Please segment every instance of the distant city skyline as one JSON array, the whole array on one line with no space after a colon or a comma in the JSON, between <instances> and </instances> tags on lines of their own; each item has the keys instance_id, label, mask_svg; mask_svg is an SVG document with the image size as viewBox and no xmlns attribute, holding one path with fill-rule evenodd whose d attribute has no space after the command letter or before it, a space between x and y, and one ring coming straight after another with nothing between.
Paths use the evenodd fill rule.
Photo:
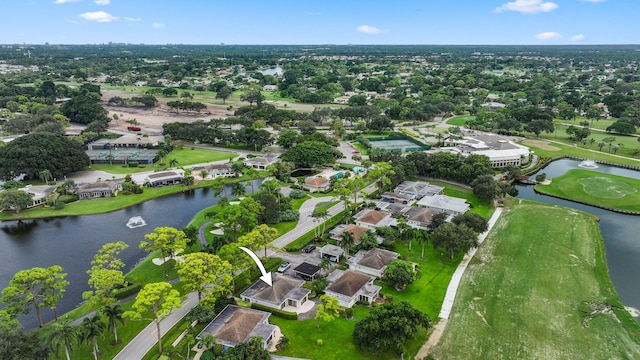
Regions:
<instances>
[{"instance_id":1,"label":"distant city skyline","mask_svg":"<svg viewBox=\"0 0 640 360\"><path fill-rule=\"evenodd\" d=\"M225 2L212 0L2 0L4 17L0 27L0 44L99 44L103 43L186 44L227 44L252 45L376 44L491 45L629 44L640 44L640 32L634 30L636 18L640 11L640 3L636 0L498 0L419 1L415 0L378 1L352 0L298 1L286 0L260 1L254 0Z\"/></svg>"}]
</instances>

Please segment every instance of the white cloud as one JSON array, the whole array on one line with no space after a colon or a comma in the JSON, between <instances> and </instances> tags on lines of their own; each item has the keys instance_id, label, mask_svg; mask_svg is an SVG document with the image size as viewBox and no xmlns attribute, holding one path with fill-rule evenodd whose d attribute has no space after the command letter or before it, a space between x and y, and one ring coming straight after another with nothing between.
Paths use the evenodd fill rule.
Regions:
<instances>
[{"instance_id":1,"label":"white cloud","mask_svg":"<svg viewBox=\"0 0 640 360\"><path fill-rule=\"evenodd\" d=\"M580 0L584 2L597 3L601 3L607 1L605 0Z\"/></svg>"},{"instance_id":2,"label":"white cloud","mask_svg":"<svg viewBox=\"0 0 640 360\"><path fill-rule=\"evenodd\" d=\"M540 40L556 40L562 38L562 35L556 32L544 32L542 33L541 33L534 35L534 37Z\"/></svg>"},{"instance_id":3,"label":"white cloud","mask_svg":"<svg viewBox=\"0 0 640 360\"><path fill-rule=\"evenodd\" d=\"M108 5L110 4L110 0L94 0L94 3L98 5Z\"/></svg>"},{"instance_id":4,"label":"white cloud","mask_svg":"<svg viewBox=\"0 0 640 360\"><path fill-rule=\"evenodd\" d=\"M573 41L581 41L585 39L585 36L583 34L579 34L577 35L571 36L570 40L571 39Z\"/></svg>"},{"instance_id":5,"label":"white cloud","mask_svg":"<svg viewBox=\"0 0 640 360\"><path fill-rule=\"evenodd\" d=\"M124 20L127 21L134 22L138 22L142 20L142 18L125 17L124 16Z\"/></svg>"},{"instance_id":6,"label":"white cloud","mask_svg":"<svg viewBox=\"0 0 640 360\"><path fill-rule=\"evenodd\" d=\"M152 26L154 28L159 29L161 28L165 28L166 25L163 23L153 23Z\"/></svg>"},{"instance_id":7,"label":"white cloud","mask_svg":"<svg viewBox=\"0 0 640 360\"><path fill-rule=\"evenodd\" d=\"M363 33L370 34L378 34L382 32L379 28L367 25L362 25L358 27L357 26L356 31Z\"/></svg>"},{"instance_id":8,"label":"white cloud","mask_svg":"<svg viewBox=\"0 0 640 360\"><path fill-rule=\"evenodd\" d=\"M533 14L541 12L549 12L554 10L559 7L556 3L550 2L543 2L543 0L514 0L516 1L506 3L499 7L494 10L499 13L506 11L511 11L518 12L526 14Z\"/></svg>"},{"instance_id":9,"label":"white cloud","mask_svg":"<svg viewBox=\"0 0 640 360\"><path fill-rule=\"evenodd\" d=\"M96 12L88 12L78 15L81 17L86 20L100 22L109 22L118 20L118 18L106 12L102 11L98 11Z\"/></svg>"},{"instance_id":10,"label":"white cloud","mask_svg":"<svg viewBox=\"0 0 640 360\"><path fill-rule=\"evenodd\" d=\"M54 3L55 4L62 4L67 3L78 2L81 0L55 0Z\"/></svg>"}]
</instances>

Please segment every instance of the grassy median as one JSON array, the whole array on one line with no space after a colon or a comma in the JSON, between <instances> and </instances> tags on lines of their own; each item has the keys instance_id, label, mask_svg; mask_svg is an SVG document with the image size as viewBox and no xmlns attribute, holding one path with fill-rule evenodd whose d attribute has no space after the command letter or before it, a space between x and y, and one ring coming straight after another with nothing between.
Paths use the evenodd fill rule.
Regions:
<instances>
[{"instance_id":1,"label":"grassy median","mask_svg":"<svg viewBox=\"0 0 640 360\"><path fill-rule=\"evenodd\" d=\"M481 248L464 276L446 329L438 345L431 354L434 359L607 359L640 358L640 326L624 309L608 276L604 245L598 229L597 219L591 215L570 209L524 201L517 201L506 210Z\"/></svg>"}]
</instances>

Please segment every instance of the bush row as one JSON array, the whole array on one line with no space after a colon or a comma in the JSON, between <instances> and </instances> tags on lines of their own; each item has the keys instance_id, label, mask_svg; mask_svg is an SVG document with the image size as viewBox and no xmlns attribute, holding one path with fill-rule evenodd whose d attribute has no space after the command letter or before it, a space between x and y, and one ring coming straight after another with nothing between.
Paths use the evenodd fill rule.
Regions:
<instances>
[{"instance_id":1,"label":"bush row","mask_svg":"<svg viewBox=\"0 0 640 360\"><path fill-rule=\"evenodd\" d=\"M274 309L260 304L252 303L251 306L252 309L260 310L272 313L273 315L284 319L291 320L297 320L298 318L298 314L294 312L291 312L278 309Z\"/></svg>"}]
</instances>

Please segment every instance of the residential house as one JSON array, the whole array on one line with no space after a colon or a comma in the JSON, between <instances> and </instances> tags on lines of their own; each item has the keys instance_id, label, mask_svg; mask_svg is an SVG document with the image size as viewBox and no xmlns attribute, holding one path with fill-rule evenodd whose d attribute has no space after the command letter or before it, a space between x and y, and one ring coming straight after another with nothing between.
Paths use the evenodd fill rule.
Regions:
<instances>
[{"instance_id":1,"label":"residential house","mask_svg":"<svg viewBox=\"0 0 640 360\"><path fill-rule=\"evenodd\" d=\"M404 214L408 225L413 228L416 229L428 230L432 220L433 216L441 212L441 211L435 209L429 208L425 208L417 206L411 206Z\"/></svg>"},{"instance_id":2,"label":"residential house","mask_svg":"<svg viewBox=\"0 0 640 360\"><path fill-rule=\"evenodd\" d=\"M455 215L462 214L469 210L470 206L465 199L452 197L444 195L437 195L429 197L425 197L421 199L416 204L421 207L432 209L442 212Z\"/></svg>"},{"instance_id":3,"label":"residential house","mask_svg":"<svg viewBox=\"0 0 640 360\"><path fill-rule=\"evenodd\" d=\"M197 335L196 339L201 339L206 333L214 336L217 343L223 345L224 350L234 347L239 344L245 342L253 337L261 337L263 342L263 348L266 349L276 334L277 326L268 323L268 319L271 313L253 309L239 307L235 305L228 305Z\"/></svg>"},{"instance_id":4,"label":"residential house","mask_svg":"<svg viewBox=\"0 0 640 360\"><path fill-rule=\"evenodd\" d=\"M443 187L432 185L427 182L419 181L405 181L400 184L394 189L394 193L402 195L407 196L413 199L419 199L425 196L430 196L438 194L441 194L444 189Z\"/></svg>"},{"instance_id":5,"label":"residential house","mask_svg":"<svg viewBox=\"0 0 640 360\"><path fill-rule=\"evenodd\" d=\"M352 97L348 95L344 95L334 99L333 102L336 104L348 104L349 100Z\"/></svg>"},{"instance_id":6,"label":"residential house","mask_svg":"<svg viewBox=\"0 0 640 360\"><path fill-rule=\"evenodd\" d=\"M276 86L278 85L264 85L262 88L263 91L276 91L278 87Z\"/></svg>"},{"instance_id":7,"label":"residential house","mask_svg":"<svg viewBox=\"0 0 640 360\"><path fill-rule=\"evenodd\" d=\"M388 265L392 262L398 260L399 254L394 252L377 248L375 248L367 251L363 250L359 251L347 261L350 270L356 271L379 278L383 275Z\"/></svg>"},{"instance_id":8,"label":"residential house","mask_svg":"<svg viewBox=\"0 0 640 360\"><path fill-rule=\"evenodd\" d=\"M312 177L306 178L303 187L307 189L311 192L317 192L326 191L331 188L331 182L327 179L323 177L318 176L316 177Z\"/></svg>"},{"instance_id":9,"label":"residential house","mask_svg":"<svg viewBox=\"0 0 640 360\"><path fill-rule=\"evenodd\" d=\"M267 166L272 164L276 162L278 157L274 156L264 156L266 157L262 157L248 158L243 161L243 163L245 166L260 170L264 170L268 167Z\"/></svg>"},{"instance_id":10,"label":"residential house","mask_svg":"<svg viewBox=\"0 0 640 360\"><path fill-rule=\"evenodd\" d=\"M153 173L145 177L143 184L149 184L153 187L158 187L179 184L183 182L184 178L184 171L180 169L165 171Z\"/></svg>"},{"instance_id":11,"label":"residential house","mask_svg":"<svg viewBox=\"0 0 640 360\"><path fill-rule=\"evenodd\" d=\"M279 274L272 274L272 287L261 280L259 280L241 294L242 301L259 304L271 308L280 310L295 311L301 308L304 303L308 300L310 290L302 288L303 280L295 279Z\"/></svg>"},{"instance_id":12,"label":"residential house","mask_svg":"<svg viewBox=\"0 0 640 360\"><path fill-rule=\"evenodd\" d=\"M396 220L392 218L390 213L387 213L372 209L364 209L354 216L356 225L369 229L374 230L378 227L390 226L396 224Z\"/></svg>"},{"instance_id":13,"label":"residential house","mask_svg":"<svg viewBox=\"0 0 640 360\"><path fill-rule=\"evenodd\" d=\"M227 178L236 176L236 173L232 169L231 163L223 163L221 164L210 164L203 166L197 166L192 168L192 171L195 173L205 170L207 171L206 179L214 179L218 177L223 177Z\"/></svg>"},{"instance_id":14,"label":"residential house","mask_svg":"<svg viewBox=\"0 0 640 360\"><path fill-rule=\"evenodd\" d=\"M360 242L360 238L370 229L360 226L353 224L341 224L332 229L329 233L331 239L338 241L338 244L342 240L343 232L351 232L354 236L354 244L358 244Z\"/></svg>"},{"instance_id":15,"label":"residential house","mask_svg":"<svg viewBox=\"0 0 640 360\"><path fill-rule=\"evenodd\" d=\"M75 190L76 194L80 200L84 199L88 199L110 197L117 194L118 191L122 190L122 181L105 181L103 182L87 183L77 184Z\"/></svg>"},{"instance_id":16,"label":"residential house","mask_svg":"<svg viewBox=\"0 0 640 360\"><path fill-rule=\"evenodd\" d=\"M375 277L351 270L338 270L332 272L327 278L329 285L325 290L325 294L332 296L338 299L339 305L346 308L351 308L357 301L363 301L371 304L378 297L381 287L373 284Z\"/></svg>"},{"instance_id":17,"label":"residential house","mask_svg":"<svg viewBox=\"0 0 640 360\"><path fill-rule=\"evenodd\" d=\"M30 185L17 189L27 193L32 196L32 203L26 207L31 208L37 206L45 204L47 199L51 193L55 191L56 187L57 186L41 185L34 186Z\"/></svg>"}]
</instances>

